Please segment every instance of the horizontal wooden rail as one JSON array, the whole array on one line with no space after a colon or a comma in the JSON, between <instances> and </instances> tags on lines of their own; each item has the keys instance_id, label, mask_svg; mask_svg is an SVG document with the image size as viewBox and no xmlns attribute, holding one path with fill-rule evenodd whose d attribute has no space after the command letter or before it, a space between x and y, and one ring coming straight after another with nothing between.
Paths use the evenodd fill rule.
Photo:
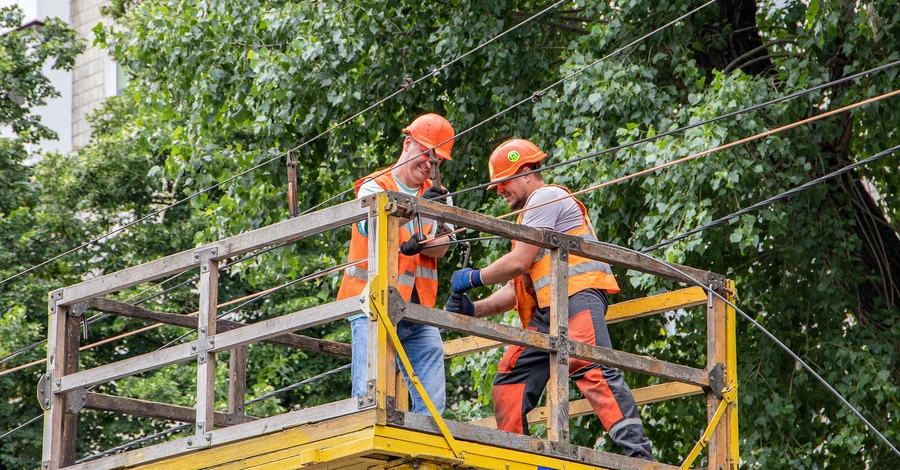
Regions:
<instances>
[{"instance_id":1,"label":"horizontal wooden rail","mask_svg":"<svg viewBox=\"0 0 900 470\"><path fill-rule=\"evenodd\" d=\"M192 407L175 405L132 398L115 396L90 392L86 392L84 408L102 411L120 413L135 416L188 423L194 423L196 419L196 410ZM214 426L221 427L238 423L229 423L227 413L214 412ZM245 416L241 418L248 421L258 419L251 417Z\"/></svg>"},{"instance_id":2,"label":"horizontal wooden rail","mask_svg":"<svg viewBox=\"0 0 900 470\"><path fill-rule=\"evenodd\" d=\"M333 321L342 319L361 312L359 301L355 297L314 307L249 325L210 337L214 347L205 348L196 341L179 345L74 373L56 379L60 384L53 388L55 393L63 393L76 389L134 375L192 359L197 355L199 349L207 349L211 352L219 352L239 346L274 338L301 329L313 327Z\"/></svg>"},{"instance_id":3,"label":"horizontal wooden rail","mask_svg":"<svg viewBox=\"0 0 900 470\"><path fill-rule=\"evenodd\" d=\"M701 287L691 287L661 294L626 301L610 305L606 317L607 325L627 320L644 317L681 308L686 308L707 303L707 294ZM471 336L448 341L444 343L445 359L484 351L504 346L504 343L477 337Z\"/></svg>"},{"instance_id":4,"label":"horizontal wooden rail","mask_svg":"<svg viewBox=\"0 0 900 470\"><path fill-rule=\"evenodd\" d=\"M660 401L685 397L705 393L701 387L677 382L670 382L631 390L637 405L643 405L655 403ZM594 410L586 399L569 402L569 417L574 418L594 414ZM527 418L529 425L546 423L549 415L548 407L544 406L535 409L528 413ZM496 429L496 421L494 416L470 422L473 424Z\"/></svg>"},{"instance_id":5,"label":"horizontal wooden rail","mask_svg":"<svg viewBox=\"0 0 900 470\"><path fill-rule=\"evenodd\" d=\"M546 248L554 248L547 235L551 234L568 248L570 253L605 262L617 266L655 275L680 282L693 284L691 279L662 264L654 262L623 248L586 243L580 238L556 232L537 229L433 201L395 192L388 192L390 198L396 202L394 215L405 217L411 216L409 208L414 207L421 216L463 227ZM710 272L672 263L667 263L704 284L709 281ZM371 204L374 199L364 200L363 204Z\"/></svg>"},{"instance_id":6,"label":"horizontal wooden rail","mask_svg":"<svg viewBox=\"0 0 900 470\"><path fill-rule=\"evenodd\" d=\"M196 329L198 324L196 313L189 315L184 315L155 311L132 305L127 303L105 298L88 299L88 309L101 312L143 320L152 321L174 326ZM351 348L349 344L313 338L306 336L294 334L286 334L265 340L266 343L300 349L306 351L323 353L335 356L347 358L351 357ZM217 320L216 331L220 333L247 326L247 324L226 320Z\"/></svg>"},{"instance_id":7,"label":"horizontal wooden rail","mask_svg":"<svg viewBox=\"0 0 900 470\"><path fill-rule=\"evenodd\" d=\"M469 333L509 344L514 344L542 351L550 351L550 335L545 334L462 315L449 315L444 311L404 302L393 290L389 304L392 321L406 320L456 332ZM703 387L709 387L708 373L704 370L662 361L656 359L574 341L570 341L571 348L570 357L611 366L669 380L681 382Z\"/></svg>"},{"instance_id":8,"label":"horizontal wooden rail","mask_svg":"<svg viewBox=\"0 0 900 470\"><path fill-rule=\"evenodd\" d=\"M362 207L358 201L350 201L221 240L93 279L61 289L62 295L58 301L58 305L70 305L90 298L104 295L167 276L179 273L192 268L199 267L200 260L196 253L216 248L214 259L224 259L241 255L254 250L300 239L359 221L367 217L368 209Z\"/></svg>"}]
</instances>

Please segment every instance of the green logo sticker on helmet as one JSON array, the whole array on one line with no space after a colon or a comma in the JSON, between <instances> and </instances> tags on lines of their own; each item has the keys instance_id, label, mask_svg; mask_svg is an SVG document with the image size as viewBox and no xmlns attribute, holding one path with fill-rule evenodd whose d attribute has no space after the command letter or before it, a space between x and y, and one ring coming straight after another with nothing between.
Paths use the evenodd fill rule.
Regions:
<instances>
[{"instance_id":1,"label":"green logo sticker on helmet","mask_svg":"<svg viewBox=\"0 0 900 470\"><path fill-rule=\"evenodd\" d=\"M518 151L513 150L509 152L507 156L509 161L514 163L518 161L520 157L520 155Z\"/></svg>"}]
</instances>

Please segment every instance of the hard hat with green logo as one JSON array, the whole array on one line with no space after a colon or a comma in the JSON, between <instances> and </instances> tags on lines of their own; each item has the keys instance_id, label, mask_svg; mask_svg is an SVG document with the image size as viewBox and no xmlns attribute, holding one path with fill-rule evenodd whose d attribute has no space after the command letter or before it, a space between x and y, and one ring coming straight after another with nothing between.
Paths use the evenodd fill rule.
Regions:
<instances>
[{"instance_id":1,"label":"hard hat with green logo","mask_svg":"<svg viewBox=\"0 0 900 470\"><path fill-rule=\"evenodd\" d=\"M489 161L489 166L490 178L492 183L516 174L523 166L539 162L545 158L547 154L540 150L536 145L525 139L512 139L503 143L496 148L491 155ZM488 189L494 188L498 184L491 184Z\"/></svg>"}]
</instances>

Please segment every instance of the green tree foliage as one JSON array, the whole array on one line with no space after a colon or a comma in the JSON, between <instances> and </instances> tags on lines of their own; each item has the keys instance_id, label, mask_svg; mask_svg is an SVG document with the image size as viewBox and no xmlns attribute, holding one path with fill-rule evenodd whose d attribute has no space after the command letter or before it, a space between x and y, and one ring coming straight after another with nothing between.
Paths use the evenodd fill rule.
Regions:
<instances>
[{"instance_id":1,"label":"green tree foliage","mask_svg":"<svg viewBox=\"0 0 900 470\"><path fill-rule=\"evenodd\" d=\"M435 2L335 2L123 0L109 8L121 27L97 29L99 39L131 73L131 86L96 115L94 143L74 157L46 159L33 176L47 186L40 196L86 214L77 235L85 236L133 219L283 153L401 87L404 77L419 78L547 5L529 1ZM900 59L900 10L896 1L771 1L723 0L693 17L592 68L546 94L458 138L453 161L443 165L444 181L453 191L487 179L486 158L497 144L513 136L530 138L548 152L552 163L640 139ZM726 274L737 282L741 305L813 366L893 442L898 442L898 392L900 241L897 236L897 156L656 252L666 259ZM353 181L397 159L404 125L423 112L439 112L461 131L698 5L694 2L641 0L606 3L577 0L514 32L297 151L301 209L312 206L350 187ZM583 196L602 239L634 248L646 247L896 144L899 107L885 101ZM897 459L841 404L758 331L739 321L741 454L748 468L894 468ZM35 294L29 302L5 293L3 335L35 338L43 328L41 294L86 272L106 272L287 218L284 159L278 159L129 231L19 284ZM896 68L841 86L546 173L544 179L576 190L899 88ZM271 287L345 260L348 232L335 231L262 255L222 276L223 300ZM705 365L705 313L701 308L610 327L618 348L689 365ZM658 458L679 464L705 427L705 402L696 396L647 406L641 409ZM260 345L250 349L250 397L306 378L343 363L333 358ZM487 352L451 362L451 417L476 417L491 413L489 388L500 352ZM182 366L104 386L106 392L184 404L192 403L192 369ZM239 313L239 320L252 322L333 299L340 277L334 276L293 287ZM166 423L85 413L80 424L111 431L82 435L80 456L165 427ZM346 373L265 402L250 411L258 416L345 397L350 389ZM164 329L84 354L85 366L153 350L182 331ZM675 287L640 273L617 271L623 291L614 302ZM572 429L577 443L615 451L596 417L584 417ZM458 206L493 214L506 212L505 204L489 193L478 190L455 198ZM43 220L29 239L10 239L10 246L40 245L57 236L54 254L80 237L51 231ZM32 416L31 387L37 376L22 374L2 384L26 399L1 406ZM152 303L154 309L190 313L197 298L185 288ZM22 440L1 443L6 454L37 461L36 427ZM485 263L509 250L506 242L477 245L473 263ZM97 327L97 338L134 328L140 323L118 320ZM330 325L306 334L348 341L346 325ZM632 388L655 383L651 378L627 374ZM457 258L441 261L442 277L448 276ZM22 259L11 266L28 266L34 258Z\"/></svg>"}]
</instances>

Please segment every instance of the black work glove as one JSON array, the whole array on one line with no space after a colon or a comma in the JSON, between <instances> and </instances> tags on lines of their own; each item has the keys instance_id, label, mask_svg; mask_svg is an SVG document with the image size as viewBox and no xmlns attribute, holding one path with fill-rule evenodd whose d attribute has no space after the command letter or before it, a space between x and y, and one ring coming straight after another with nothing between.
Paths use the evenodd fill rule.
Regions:
<instances>
[{"instance_id":1,"label":"black work glove","mask_svg":"<svg viewBox=\"0 0 900 470\"><path fill-rule=\"evenodd\" d=\"M419 233L414 233L410 239L400 245L400 251L403 255L410 256L414 256L418 254L425 249L425 245L419 242L424 242L426 238L423 234Z\"/></svg>"},{"instance_id":2,"label":"black work glove","mask_svg":"<svg viewBox=\"0 0 900 470\"><path fill-rule=\"evenodd\" d=\"M431 186L423 192L422 197L426 199L433 200L440 203L447 204L447 199L446 195L449 194L449 191L440 187L436 186Z\"/></svg>"},{"instance_id":3,"label":"black work glove","mask_svg":"<svg viewBox=\"0 0 900 470\"><path fill-rule=\"evenodd\" d=\"M475 310L474 304L466 293L453 293L449 297L444 310L451 312L468 316L474 316Z\"/></svg>"}]
</instances>

